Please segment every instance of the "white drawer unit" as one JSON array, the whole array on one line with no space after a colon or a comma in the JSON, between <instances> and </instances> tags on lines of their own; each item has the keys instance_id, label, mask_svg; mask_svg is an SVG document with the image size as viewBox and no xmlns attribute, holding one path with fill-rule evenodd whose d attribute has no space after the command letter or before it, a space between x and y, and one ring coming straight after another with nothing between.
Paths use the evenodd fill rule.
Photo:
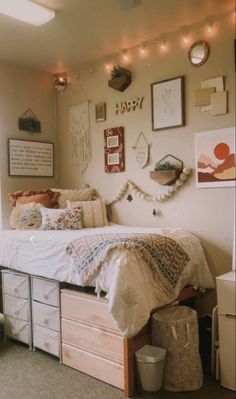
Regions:
<instances>
[{"instance_id":1,"label":"white drawer unit","mask_svg":"<svg viewBox=\"0 0 236 399\"><path fill-rule=\"evenodd\" d=\"M2 280L3 302L3 309L5 320L5 335L12 338L25 343L29 345L30 349L32 349L32 333L31 322L30 277L25 274L6 269L2 270Z\"/></svg>"},{"instance_id":2,"label":"white drawer unit","mask_svg":"<svg viewBox=\"0 0 236 399\"><path fill-rule=\"evenodd\" d=\"M124 390L124 372L123 339L112 318L108 311L107 301L103 299L99 299L94 295L82 293L78 291L66 289L61 289L61 314L62 318L61 322L62 328L62 363L92 376L119 388Z\"/></svg>"},{"instance_id":3,"label":"white drawer unit","mask_svg":"<svg viewBox=\"0 0 236 399\"><path fill-rule=\"evenodd\" d=\"M59 284L57 281L51 280L44 278L32 276L32 299L39 302L58 307L59 305Z\"/></svg>"},{"instance_id":4,"label":"white drawer unit","mask_svg":"<svg viewBox=\"0 0 236 399\"><path fill-rule=\"evenodd\" d=\"M58 357L60 357L60 308L59 285L58 281L48 279L35 276L31 276L32 307L32 318L33 340L33 349L37 348L41 349Z\"/></svg>"},{"instance_id":5,"label":"white drawer unit","mask_svg":"<svg viewBox=\"0 0 236 399\"><path fill-rule=\"evenodd\" d=\"M29 322L30 320L30 316L29 301L28 299L15 297L7 294L4 294L3 298L4 304L4 313L7 315L18 318L19 319L24 320Z\"/></svg>"},{"instance_id":6,"label":"white drawer unit","mask_svg":"<svg viewBox=\"0 0 236 399\"><path fill-rule=\"evenodd\" d=\"M36 324L43 327L57 331L60 331L60 322L59 307L57 307L40 303L41 302L32 301L32 316L34 324Z\"/></svg>"},{"instance_id":7,"label":"white drawer unit","mask_svg":"<svg viewBox=\"0 0 236 399\"><path fill-rule=\"evenodd\" d=\"M220 384L226 388L236 391L236 273L235 270L217 277L217 289L218 311L219 335L220 366Z\"/></svg>"},{"instance_id":8,"label":"white drawer unit","mask_svg":"<svg viewBox=\"0 0 236 399\"><path fill-rule=\"evenodd\" d=\"M33 327L33 338L34 346L47 352L58 357L59 357L60 353L60 335L58 331L50 330L49 328L45 328L37 325L38 324L34 324Z\"/></svg>"}]
</instances>

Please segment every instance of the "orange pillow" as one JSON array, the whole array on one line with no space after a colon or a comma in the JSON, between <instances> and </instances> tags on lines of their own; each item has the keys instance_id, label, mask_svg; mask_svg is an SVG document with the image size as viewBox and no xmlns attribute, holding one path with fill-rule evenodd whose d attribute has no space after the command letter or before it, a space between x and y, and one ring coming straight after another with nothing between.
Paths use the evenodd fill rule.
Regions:
<instances>
[{"instance_id":1,"label":"orange pillow","mask_svg":"<svg viewBox=\"0 0 236 399\"><path fill-rule=\"evenodd\" d=\"M10 201L10 206L13 207L19 204L25 204L33 202L38 203L42 205L47 208L58 208L58 198L61 194L58 192L53 192L52 190L48 189L34 189L36 190L22 191L18 191L14 193L10 193L9 195Z\"/></svg>"}]
</instances>

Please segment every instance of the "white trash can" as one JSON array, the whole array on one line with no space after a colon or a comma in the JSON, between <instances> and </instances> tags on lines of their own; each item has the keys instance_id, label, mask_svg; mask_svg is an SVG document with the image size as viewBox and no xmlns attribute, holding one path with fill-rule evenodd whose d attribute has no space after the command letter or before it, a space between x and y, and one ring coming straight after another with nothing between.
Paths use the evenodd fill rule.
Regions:
<instances>
[{"instance_id":1,"label":"white trash can","mask_svg":"<svg viewBox=\"0 0 236 399\"><path fill-rule=\"evenodd\" d=\"M164 370L166 354L166 349L150 345L146 345L141 348L135 352L139 376L142 389L151 392L155 391L160 390L162 386Z\"/></svg>"}]
</instances>

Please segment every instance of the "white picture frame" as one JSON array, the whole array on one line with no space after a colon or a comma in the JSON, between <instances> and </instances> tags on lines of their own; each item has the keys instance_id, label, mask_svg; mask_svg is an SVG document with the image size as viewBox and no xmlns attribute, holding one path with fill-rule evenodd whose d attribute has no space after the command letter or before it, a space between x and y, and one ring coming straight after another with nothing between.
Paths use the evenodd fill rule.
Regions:
<instances>
[{"instance_id":1,"label":"white picture frame","mask_svg":"<svg viewBox=\"0 0 236 399\"><path fill-rule=\"evenodd\" d=\"M167 129L177 127L184 126L185 122L184 101L184 76L180 76L172 79L165 80L151 84L152 111L152 127L153 131Z\"/></svg>"},{"instance_id":2,"label":"white picture frame","mask_svg":"<svg viewBox=\"0 0 236 399\"><path fill-rule=\"evenodd\" d=\"M107 160L107 164L110 165L119 165L120 160L119 157L119 153L110 153L112 154L108 154Z\"/></svg>"},{"instance_id":3,"label":"white picture frame","mask_svg":"<svg viewBox=\"0 0 236 399\"><path fill-rule=\"evenodd\" d=\"M119 147L119 136L117 135L115 136L108 136L107 139L107 148L112 148Z\"/></svg>"}]
</instances>

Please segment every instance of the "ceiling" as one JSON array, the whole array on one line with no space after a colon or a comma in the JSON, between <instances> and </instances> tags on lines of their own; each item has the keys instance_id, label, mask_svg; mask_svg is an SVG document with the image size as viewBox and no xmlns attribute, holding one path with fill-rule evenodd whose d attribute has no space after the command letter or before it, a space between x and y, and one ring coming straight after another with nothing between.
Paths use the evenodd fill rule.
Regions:
<instances>
[{"instance_id":1,"label":"ceiling","mask_svg":"<svg viewBox=\"0 0 236 399\"><path fill-rule=\"evenodd\" d=\"M186 28L232 12L235 6L235 0L92 0L34 0L34 2L44 5L56 11L56 17L47 24L37 27L23 23L0 14L0 60L17 63L32 68L53 73L68 71L76 73L85 68L91 68L98 63L106 60L123 49L132 48L144 42L150 41L164 35L179 31L184 27Z\"/></svg>"}]
</instances>

